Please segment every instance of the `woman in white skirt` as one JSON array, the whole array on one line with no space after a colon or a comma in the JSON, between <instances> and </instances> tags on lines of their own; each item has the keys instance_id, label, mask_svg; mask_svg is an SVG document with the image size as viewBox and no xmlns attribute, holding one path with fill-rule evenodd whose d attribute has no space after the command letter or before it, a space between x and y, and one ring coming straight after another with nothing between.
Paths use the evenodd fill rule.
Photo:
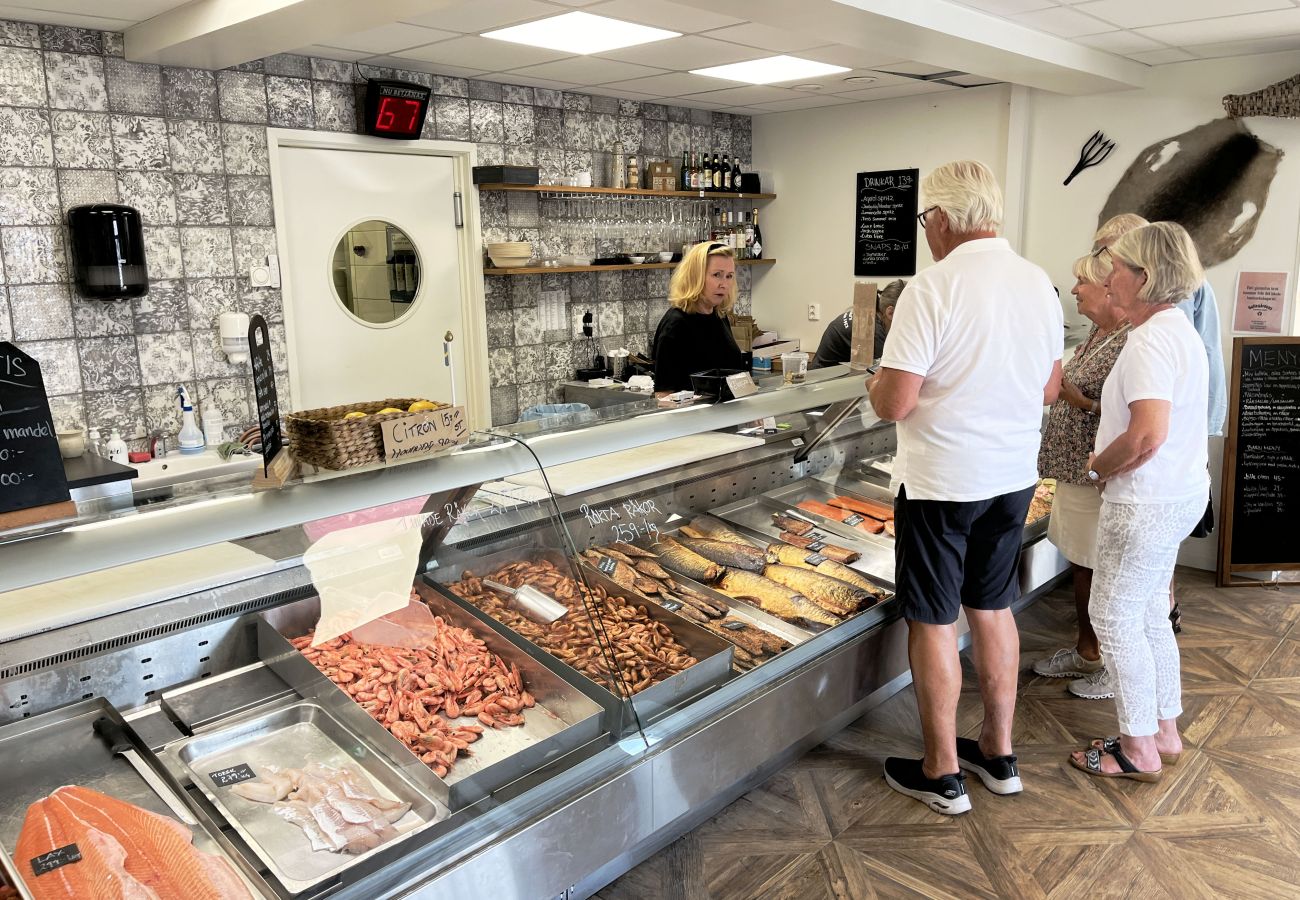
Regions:
<instances>
[{"instance_id":1,"label":"woman in white skirt","mask_svg":"<svg viewBox=\"0 0 1300 900\"><path fill-rule=\"evenodd\" d=\"M1202 282L1203 271L1188 232L1175 223L1159 222L1130 231L1100 255L1113 266L1105 284L1115 304L1125 312L1133 329L1104 386L1095 457L1089 458L1087 478L1103 490L1090 613L1115 690L1120 736L1098 740L1070 757L1071 764L1090 775L1158 781L1163 762L1174 762L1183 749L1176 722L1182 711L1179 650L1168 620L1168 587L1180 544L1204 512L1208 494L1206 405L1208 396L1208 367L1204 348L1192 324L1175 306Z\"/></svg>"},{"instance_id":2,"label":"woman in white skirt","mask_svg":"<svg viewBox=\"0 0 1300 900\"><path fill-rule=\"evenodd\" d=\"M1048 538L1072 564L1074 597L1079 631L1074 646L1062 648L1032 664L1035 673L1048 677L1081 679L1104 670L1097 637L1091 624L1088 609L1096 557L1096 536L1101 497L1085 476L1087 459L1094 449L1101 407L1102 387L1127 340L1130 328L1124 313L1115 307L1103 284L1111 268L1094 253L1077 259L1072 270L1077 282L1072 290L1078 304L1078 311L1094 323L1086 340L1064 367L1060 399L1051 407L1043 432L1038 461L1039 477L1056 479L1057 485L1048 526Z\"/></svg>"}]
</instances>

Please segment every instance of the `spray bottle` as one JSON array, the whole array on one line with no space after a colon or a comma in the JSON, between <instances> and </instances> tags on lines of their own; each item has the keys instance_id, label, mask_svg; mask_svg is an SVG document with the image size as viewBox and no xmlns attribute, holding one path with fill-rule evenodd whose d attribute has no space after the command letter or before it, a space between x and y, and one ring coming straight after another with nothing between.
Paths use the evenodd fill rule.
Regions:
<instances>
[{"instance_id":1,"label":"spray bottle","mask_svg":"<svg viewBox=\"0 0 1300 900\"><path fill-rule=\"evenodd\" d=\"M196 424L193 408L184 385L178 385L178 396L181 404L183 424L179 434L179 445L181 454L197 454L204 452L205 444L203 433Z\"/></svg>"}]
</instances>

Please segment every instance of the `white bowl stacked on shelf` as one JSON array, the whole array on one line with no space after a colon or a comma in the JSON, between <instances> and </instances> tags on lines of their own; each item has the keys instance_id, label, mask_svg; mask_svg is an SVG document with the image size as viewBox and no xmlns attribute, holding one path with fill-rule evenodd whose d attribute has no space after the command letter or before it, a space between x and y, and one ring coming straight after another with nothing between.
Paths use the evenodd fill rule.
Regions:
<instances>
[{"instance_id":1,"label":"white bowl stacked on shelf","mask_svg":"<svg viewBox=\"0 0 1300 900\"><path fill-rule=\"evenodd\" d=\"M494 266L501 268L510 268L526 266L532 256L532 243L525 241L515 242L494 242L487 245L488 254Z\"/></svg>"}]
</instances>

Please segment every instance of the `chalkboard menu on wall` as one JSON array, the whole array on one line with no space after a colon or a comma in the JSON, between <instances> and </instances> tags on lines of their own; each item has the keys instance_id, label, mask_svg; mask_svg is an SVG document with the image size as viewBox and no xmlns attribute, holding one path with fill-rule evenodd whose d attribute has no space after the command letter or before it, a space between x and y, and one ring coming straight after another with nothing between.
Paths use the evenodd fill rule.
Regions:
<instances>
[{"instance_id":1,"label":"chalkboard menu on wall","mask_svg":"<svg viewBox=\"0 0 1300 900\"><path fill-rule=\"evenodd\" d=\"M1231 375L1229 425L1225 448L1218 576L1220 585L1230 585L1233 572L1300 569L1300 542L1296 537L1296 522L1300 507L1300 337L1247 337L1234 339Z\"/></svg>"},{"instance_id":2,"label":"chalkboard menu on wall","mask_svg":"<svg viewBox=\"0 0 1300 900\"><path fill-rule=\"evenodd\" d=\"M855 222L855 277L912 276L916 271L916 246L918 231L916 220L919 182L917 169L896 170L858 173L856 177Z\"/></svg>"},{"instance_id":3,"label":"chalkboard menu on wall","mask_svg":"<svg viewBox=\"0 0 1300 900\"><path fill-rule=\"evenodd\" d=\"M68 502L70 495L38 361L9 343L0 341L0 516L13 512ZM26 524L22 522L2 520L7 525ZM76 512L64 510L58 514Z\"/></svg>"}]
</instances>

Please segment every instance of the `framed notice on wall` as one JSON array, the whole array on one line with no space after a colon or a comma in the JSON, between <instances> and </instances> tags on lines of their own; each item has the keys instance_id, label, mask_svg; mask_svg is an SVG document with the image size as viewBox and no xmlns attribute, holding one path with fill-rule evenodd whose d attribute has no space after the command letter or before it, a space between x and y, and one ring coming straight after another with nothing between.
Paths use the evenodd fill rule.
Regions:
<instances>
[{"instance_id":1,"label":"framed notice on wall","mask_svg":"<svg viewBox=\"0 0 1300 900\"><path fill-rule=\"evenodd\" d=\"M854 275L858 277L914 276L916 270L916 252L919 173L917 169L857 172L855 199L855 226Z\"/></svg>"},{"instance_id":2,"label":"framed notice on wall","mask_svg":"<svg viewBox=\"0 0 1300 900\"><path fill-rule=\"evenodd\" d=\"M1234 308L1233 331L1240 334L1280 335L1284 334L1288 303L1289 272L1248 272L1242 271L1238 275Z\"/></svg>"}]
</instances>

